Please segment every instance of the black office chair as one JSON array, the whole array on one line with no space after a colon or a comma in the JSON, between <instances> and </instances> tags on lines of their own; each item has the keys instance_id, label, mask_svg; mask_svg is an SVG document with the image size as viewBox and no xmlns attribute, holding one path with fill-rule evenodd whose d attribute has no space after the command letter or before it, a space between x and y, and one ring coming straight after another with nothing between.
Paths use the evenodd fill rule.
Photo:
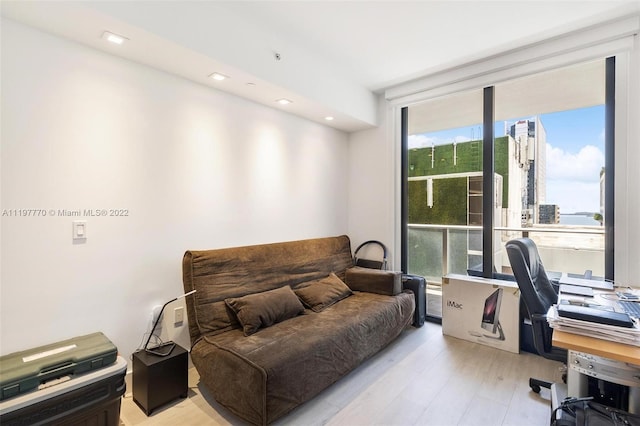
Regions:
<instances>
[{"instance_id":1,"label":"black office chair","mask_svg":"<svg viewBox=\"0 0 640 426\"><path fill-rule=\"evenodd\" d=\"M534 346L539 355L545 358L566 363L567 359L567 350L552 346L552 331L547 322L546 315L550 307L557 303L558 296L547 275L542 263L535 243L530 238L521 238L507 241L506 248L510 263L531 322ZM534 393L540 392L541 387L550 388L552 383L530 377L529 384ZM566 373L562 379L566 382Z\"/></svg>"}]
</instances>

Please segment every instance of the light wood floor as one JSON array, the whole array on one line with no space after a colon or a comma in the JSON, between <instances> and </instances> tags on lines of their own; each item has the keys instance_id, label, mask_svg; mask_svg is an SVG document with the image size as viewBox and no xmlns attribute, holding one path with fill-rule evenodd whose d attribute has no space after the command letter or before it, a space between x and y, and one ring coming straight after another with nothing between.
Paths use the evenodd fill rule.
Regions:
<instances>
[{"instance_id":1,"label":"light wood floor","mask_svg":"<svg viewBox=\"0 0 640 426\"><path fill-rule=\"evenodd\" d=\"M531 392L528 386L528 377L534 377L554 381L561 381L560 364L528 353L515 354L442 335L440 325L428 323L420 329L410 328L388 347L314 398L278 421L275 425L327 425L332 426L405 425L433 425L437 426L470 425L489 426L493 425L536 426L548 425L550 416L549 392L543 389L540 395ZM189 369L189 396L159 409L148 418L133 401L130 390L124 395L121 411L121 423L126 426L143 425L242 425L246 424L215 402L201 383L195 369Z\"/></svg>"}]
</instances>

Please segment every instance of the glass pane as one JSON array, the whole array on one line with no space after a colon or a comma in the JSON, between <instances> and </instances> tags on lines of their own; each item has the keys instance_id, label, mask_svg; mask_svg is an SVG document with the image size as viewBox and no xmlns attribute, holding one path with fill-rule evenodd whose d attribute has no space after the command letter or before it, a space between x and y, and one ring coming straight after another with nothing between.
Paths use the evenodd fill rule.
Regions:
<instances>
[{"instance_id":1,"label":"glass pane","mask_svg":"<svg viewBox=\"0 0 640 426\"><path fill-rule=\"evenodd\" d=\"M442 277L450 272L465 273L468 269L482 264L482 124L482 89L409 106L408 171L408 273L422 275L427 279L427 315L441 318L441 291Z\"/></svg>"},{"instance_id":2,"label":"glass pane","mask_svg":"<svg viewBox=\"0 0 640 426\"><path fill-rule=\"evenodd\" d=\"M509 239L528 236L536 242L546 270L553 276L564 272L582 275L589 269L594 276L604 276L604 182L606 175L604 168L604 59L557 70L497 85L495 89L496 99L495 147L496 169L499 161L505 161L502 218L504 224L499 233L499 247L503 248ZM504 267L499 272L510 273L509 262L503 249L496 252L496 266L499 260Z\"/></svg>"}]
</instances>

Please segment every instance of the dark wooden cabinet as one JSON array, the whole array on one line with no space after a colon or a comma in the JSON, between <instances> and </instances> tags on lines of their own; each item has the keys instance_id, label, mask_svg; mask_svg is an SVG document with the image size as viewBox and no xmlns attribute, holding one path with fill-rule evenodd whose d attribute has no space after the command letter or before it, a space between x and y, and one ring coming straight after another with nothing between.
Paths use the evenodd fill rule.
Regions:
<instances>
[{"instance_id":1,"label":"dark wooden cabinet","mask_svg":"<svg viewBox=\"0 0 640 426\"><path fill-rule=\"evenodd\" d=\"M144 351L138 351L133 354L133 372L132 381L134 402L144 411L147 416L155 409L178 398L186 398L188 390L188 352L177 344L170 354L164 357L148 353Z\"/></svg>"}]
</instances>

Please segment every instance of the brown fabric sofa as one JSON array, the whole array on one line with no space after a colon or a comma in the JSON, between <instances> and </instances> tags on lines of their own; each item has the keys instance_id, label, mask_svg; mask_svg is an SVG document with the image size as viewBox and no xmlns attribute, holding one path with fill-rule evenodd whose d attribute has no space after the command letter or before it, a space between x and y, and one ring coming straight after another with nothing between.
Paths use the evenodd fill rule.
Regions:
<instances>
[{"instance_id":1,"label":"brown fabric sofa","mask_svg":"<svg viewBox=\"0 0 640 426\"><path fill-rule=\"evenodd\" d=\"M203 382L218 402L240 417L256 425L271 423L320 392L391 342L412 322L415 305L413 293L401 291L401 278L399 273L353 267L350 241L346 236L204 251L186 251L183 260L183 282L185 291L198 290L187 302L192 360ZM302 306L301 295L307 304Z\"/></svg>"}]
</instances>

